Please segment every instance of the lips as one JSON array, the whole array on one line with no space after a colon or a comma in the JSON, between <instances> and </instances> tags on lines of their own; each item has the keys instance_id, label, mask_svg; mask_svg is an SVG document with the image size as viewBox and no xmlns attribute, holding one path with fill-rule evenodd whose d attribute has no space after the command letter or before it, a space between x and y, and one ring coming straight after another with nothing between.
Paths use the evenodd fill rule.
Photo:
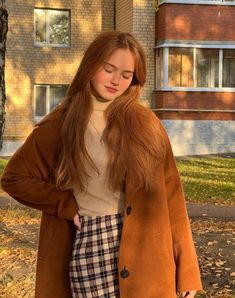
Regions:
<instances>
[{"instance_id":1,"label":"lips","mask_svg":"<svg viewBox=\"0 0 235 298\"><path fill-rule=\"evenodd\" d=\"M105 86L108 91L112 93L114 93L118 91L117 89L111 87Z\"/></svg>"}]
</instances>

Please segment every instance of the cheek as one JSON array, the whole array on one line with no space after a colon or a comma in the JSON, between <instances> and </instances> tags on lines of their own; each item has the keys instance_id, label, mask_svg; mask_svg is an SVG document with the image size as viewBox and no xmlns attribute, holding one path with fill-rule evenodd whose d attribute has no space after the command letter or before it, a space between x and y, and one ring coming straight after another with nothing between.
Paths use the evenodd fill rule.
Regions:
<instances>
[{"instance_id":1,"label":"cheek","mask_svg":"<svg viewBox=\"0 0 235 298\"><path fill-rule=\"evenodd\" d=\"M99 84L104 82L107 81L107 74L105 72L101 71L100 73L96 75L94 79L93 78L94 83Z\"/></svg>"},{"instance_id":2,"label":"cheek","mask_svg":"<svg viewBox=\"0 0 235 298\"><path fill-rule=\"evenodd\" d=\"M131 81L122 81L121 84L121 89L125 91L127 88L128 90L129 85L130 87Z\"/></svg>"}]
</instances>

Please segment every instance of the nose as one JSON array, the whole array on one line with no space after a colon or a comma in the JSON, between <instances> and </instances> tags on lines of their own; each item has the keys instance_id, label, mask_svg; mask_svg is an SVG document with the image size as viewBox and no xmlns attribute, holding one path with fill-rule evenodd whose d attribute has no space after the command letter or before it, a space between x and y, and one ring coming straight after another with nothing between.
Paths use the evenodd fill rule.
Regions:
<instances>
[{"instance_id":1,"label":"nose","mask_svg":"<svg viewBox=\"0 0 235 298\"><path fill-rule=\"evenodd\" d=\"M110 81L112 84L116 86L119 85L120 77L120 75L116 73L115 75L114 73Z\"/></svg>"}]
</instances>

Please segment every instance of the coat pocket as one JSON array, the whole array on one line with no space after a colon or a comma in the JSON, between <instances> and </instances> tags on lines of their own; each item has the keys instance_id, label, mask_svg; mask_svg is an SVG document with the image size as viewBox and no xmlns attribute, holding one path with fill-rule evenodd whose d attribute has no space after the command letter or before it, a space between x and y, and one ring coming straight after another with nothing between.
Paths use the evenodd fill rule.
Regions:
<instances>
[{"instance_id":1,"label":"coat pocket","mask_svg":"<svg viewBox=\"0 0 235 298\"><path fill-rule=\"evenodd\" d=\"M153 234L150 236L155 237L160 236L162 233L163 232L157 232Z\"/></svg>"},{"instance_id":2,"label":"coat pocket","mask_svg":"<svg viewBox=\"0 0 235 298\"><path fill-rule=\"evenodd\" d=\"M39 239L38 254L38 259L43 260L44 260L48 251L53 244L53 240L56 234L57 226L58 228L58 219L54 216L47 214L43 213L41 223Z\"/></svg>"}]
</instances>

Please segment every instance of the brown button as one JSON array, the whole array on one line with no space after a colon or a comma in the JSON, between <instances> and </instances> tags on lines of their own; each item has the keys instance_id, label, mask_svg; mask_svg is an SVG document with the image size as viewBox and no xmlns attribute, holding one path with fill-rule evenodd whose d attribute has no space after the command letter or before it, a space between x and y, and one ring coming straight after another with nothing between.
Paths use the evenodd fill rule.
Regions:
<instances>
[{"instance_id":1,"label":"brown button","mask_svg":"<svg viewBox=\"0 0 235 298\"><path fill-rule=\"evenodd\" d=\"M123 278L127 278L129 276L129 272L124 266L124 268L120 273L121 277Z\"/></svg>"},{"instance_id":2,"label":"brown button","mask_svg":"<svg viewBox=\"0 0 235 298\"><path fill-rule=\"evenodd\" d=\"M128 216L131 212L131 206L128 206L126 210L126 213Z\"/></svg>"}]
</instances>

